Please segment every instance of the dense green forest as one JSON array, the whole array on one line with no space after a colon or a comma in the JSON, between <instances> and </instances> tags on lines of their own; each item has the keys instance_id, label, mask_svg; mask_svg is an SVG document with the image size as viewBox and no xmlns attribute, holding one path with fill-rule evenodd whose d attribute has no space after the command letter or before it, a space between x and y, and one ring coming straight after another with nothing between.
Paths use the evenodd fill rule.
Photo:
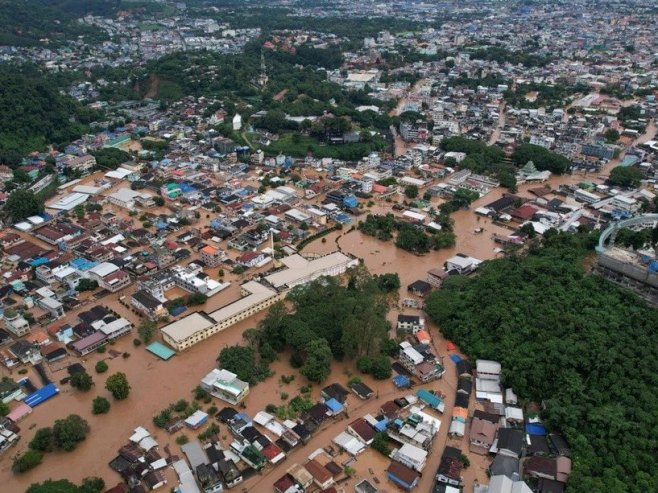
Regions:
<instances>
[{"instance_id":1,"label":"dense green forest","mask_svg":"<svg viewBox=\"0 0 658 493\"><path fill-rule=\"evenodd\" d=\"M62 95L44 78L37 75L28 75L12 73L10 68L0 69L0 115L0 163L16 165L25 153L35 150L43 150L49 144L66 144L79 137L88 130L87 124L98 117L98 113L83 106L71 98Z\"/></svg>"},{"instance_id":2,"label":"dense green forest","mask_svg":"<svg viewBox=\"0 0 658 493\"><path fill-rule=\"evenodd\" d=\"M567 492L641 493L658 490L657 415L658 360L655 353L658 346L658 311L649 307L635 295L585 271L584 260L596 242L595 236L584 233L573 235L551 231L545 235L544 245L532 245L526 255L514 255L485 263L474 278L450 277L441 289L427 299L425 307L430 318L437 323L445 336L455 341L472 358L489 358L502 362L505 386L512 386L519 396L545 403L544 417L549 427L565 434L574 455L573 472L567 485Z\"/></svg>"},{"instance_id":3,"label":"dense green forest","mask_svg":"<svg viewBox=\"0 0 658 493\"><path fill-rule=\"evenodd\" d=\"M292 349L291 364L311 381L321 382L329 375L331 359L356 359L362 372L373 372L374 378L388 378L390 374L390 362L387 355L397 344L388 338L390 325L386 318L390 304L396 302L399 279L396 274L372 275L362 266L350 268L347 274L347 285L342 285L339 278L323 277L308 284L297 286L289 292L287 298L292 304L292 310L288 311L283 301L275 304L256 329L249 329L242 335L250 344L249 348L234 346L223 349L218 359L223 367L235 372L248 381L258 381L268 375L267 366L284 349Z\"/></svg>"},{"instance_id":4,"label":"dense green forest","mask_svg":"<svg viewBox=\"0 0 658 493\"><path fill-rule=\"evenodd\" d=\"M80 17L92 13L99 15L108 15L114 12L120 2L115 0L0 0L0 45L31 46L43 44L56 45L65 43L83 36L88 43L102 41L108 38L105 32L94 27L85 25L76 21Z\"/></svg>"}]
</instances>

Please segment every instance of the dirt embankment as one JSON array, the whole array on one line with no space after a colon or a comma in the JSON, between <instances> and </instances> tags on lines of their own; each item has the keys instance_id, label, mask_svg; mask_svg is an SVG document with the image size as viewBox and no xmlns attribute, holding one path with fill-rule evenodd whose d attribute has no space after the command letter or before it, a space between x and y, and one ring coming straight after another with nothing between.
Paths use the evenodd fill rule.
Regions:
<instances>
[{"instance_id":1,"label":"dirt embankment","mask_svg":"<svg viewBox=\"0 0 658 493\"><path fill-rule=\"evenodd\" d=\"M158 94L160 82L160 78L155 74L151 74L149 77L149 84L148 89L143 98L155 98Z\"/></svg>"}]
</instances>

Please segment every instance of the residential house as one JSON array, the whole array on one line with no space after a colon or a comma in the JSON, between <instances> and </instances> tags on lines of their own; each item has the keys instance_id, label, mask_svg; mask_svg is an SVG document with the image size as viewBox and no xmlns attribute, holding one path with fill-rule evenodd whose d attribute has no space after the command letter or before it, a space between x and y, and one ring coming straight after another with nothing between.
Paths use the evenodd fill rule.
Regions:
<instances>
[{"instance_id":1,"label":"residential house","mask_svg":"<svg viewBox=\"0 0 658 493\"><path fill-rule=\"evenodd\" d=\"M43 359L38 346L31 344L24 340L17 340L8 347L8 351L23 364L34 364L38 363Z\"/></svg>"},{"instance_id":2,"label":"residential house","mask_svg":"<svg viewBox=\"0 0 658 493\"><path fill-rule=\"evenodd\" d=\"M303 493L305 490L301 485L297 484L293 478L290 474L285 474L280 478L274 482L273 486L276 493Z\"/></svg>"},{"instance_id":3,"label":"residential house","mask_svg":"<svg viewBox=\"0 0 658 493\"><path fill-rule=\"evenodd\" d=\"M243 478L239 470L233 461L224 459L217 463L217 467L222 478L227 488L231 488L242 482Z\"/></svg>"},{"instance_id":4,"label":"residential house","mask_svg":"<svg viewBox=\"0 0 658 493\"><path fill-rule=\"evenodd\" d=\"M509 456L507 455L497 454L489 467L490 476L503 475L509 478L515 478L519 477L519 465L520 463L518 458Z\"/></svg>"},{"instance_id":5,"label":"residential house","mask_svg":"<svg viewBox=\"0 0 658 493\"><path fill-rule=\"evenodd\" d=\"M333 383L325 387L321 390L321 397L326 401L332 399L336 399L340 404L345 404L345 403L350 392L341 385L337 383Z\"/></svg>"},{"instance_id":6,"label":"residential house","mask_svg":"<svg viewBox=\"0 0 658 493\"><path fill-rule=\"evenodd\" d=\"M68 168L79 172L83 174L88 174L93 168L96 164L96 158L92 155L87 154L80 156L74 156L68 157L62 162Z\"/></svg>"},{"instance_id":7,"label":"residential house","mask_svg":"<svg viewBox=\"0 0 658 493\"><path fill-rule=\"evenodd\" d=\"M134 190L124 187L111 194L107 197L110 203L114 204L124 209L133 210L137 207L151 208L155 206L153 196L149 193Z\"/></svg>"},{"instance_id":8,"label":"residential house","mask_svg":"<svg viewBox=\"0 0 658 493\"><path fill-rule=\"evenodd\" d=\"M264 262L267 256L261 252L246 252L236 258L236 262L241 265L247 268L255 267Z\"/></svg>"},{"instance_id":9,"label":"residential house","mask_svg":"<svg viewBox=\"0 0 658 493\"><path fill-rule=\"evenodd\" d=\"M369 399L374 395L374 391L366 385L360 382L352 382L349 386L353 393L357 395L360 399L365 400Z\"/></svg>"},{"instance_id":10,"label":"residential house","mask_svg":"<svg viewBox=\"0 0 658 493\"><path fill-rule=\"evenodd\" d=\"M504 475L495 475L491 477L487 491L487 493L532 493L532 491L524 481L515 481Z\"/></svg>"},{"instance_id":11,"label":"residential house","mask_svg":"<svg viewBox=\"0 0 658 493\"><path fill-rule=\"evenodd\" d=\"M497 426L492 422L476 418L473 418L469 435L470 445L470 450L476 454L487 455L495 439L497 428Z\"/></svg>"},{"instance_id":12,"label":"residential house","mask_svg":"<svg viewBox=\"0 0 658 493\"><path fill-rule=\"evenodd\" d=\"M437 482L446 484L458 487L462 485L462 479L461 475L464 465L461 459L461 451L453 447L446 446L444 450L436 476Z\"/></svg>"},{"instance_id":13,"label":"residential house","mask_svg":"<svg viewBox=\"0 0 658 493\"><path fill-rule=\"evenodd\" d=\"M218 248L214 247L210 245L207 245L199 250L200 260L208 267L215 267L221 264L225 260L226 256L225 252Z\"/></svg>"},{"instance_id":14,"label":"residential house","mask_svg":"<svg viewBox=\"0 0 658 493\"><path fill-rule=\"evenodd\" d=\"M424 320L420 316L414 315L409 315L399 314L397 321L397 330L403 330L414 334L420 330L424 330Z\"/></svg>"},{"instance_id":15,"label":"residential house","mask_svg":"<svg viewBox=\"0 0 658 493\"><path fill-rule=\"evenodd\" d=\"M507 455L511 457L519 458L523 455L525 439L523 430L512 428L503 428L498 430L498 436L493 445L492 446L492 450L501 455Z\"/></svg>"},{"instance_id":16,"label":"residential house","mask_svg":"<svg viewBox=\"0 0 658 493\"><path fill-rule=\"evenodd\" d=\"M361 441L366 445L371 445L374 439L376 433L374 429L366 420L362 418L358 418L349 424L347 428L348 433L349 433Z\"/></svg>"},{"instance_id":17,"label":"residential house","mask_svg":"<svg viewBox=\"0 0 658 493\"><path fill-rule=\"evenodd\" d=\"M443 283L443 281L450 275L443 269L434 268L427 271L427 276L426 280L432 287L439 288Z\"/></svg>"},{"instance_id":18,"label":"residential house","mask_svg":"<svg viewBox=\"0 0 658 493\"><path fill-rule=\"evenodd\" d=\"M468 274L474 271L481 262L481 261L472 257L459 254L454 256L447 259L444 265L444 270L450 274Z\"/></svg>"},{"instance_id":19,"label":"residential house","mask_svg":"<svg viewBox=\"0 0 658 493\"><path fill-rule=\"evenodd\" d=\"M405 442L400 448L393 451L392 455L392 459L397 461L414 470L420 472L424 469L427 461L428 451Z\"/></svg>"},{"instance_id":20,"label":"residential house","mask_svg":"<svg viewBox=\"0 0 658 493\"><path fill-rule=\"evenodd\" d=\"M36 300L38 306L45 310L49 314L52 319L58 319L64 317L64 308L61 302L51 297L43 297Z\"/></svg>"},{"instance_id":21,"label":"residential house","mask_svg":"<svg viewBox=\"0 0 658 493\"><path fill-rule=\"evenodd\" d=\"M391 481L403 489L409 491L416 487L420 477L419 473L404 465L396 461L392 461L386 471L387 478Z\"/></svg>"},{"instance_id":22,"label":"residential house","mask_svg":"<svg viewBox=\"0 0 658 493\"><path fill-rule=\"evenodd\" d=\"M434 354L430 350L428 346L424 344L419 344L413 347L408 341L403 341L399 346L399 354L398 356L400 364L423 382L425 383L442 377L445 372L445 370Z\"/></svg>"},{"instance_id":23,"label":"residential house","mask_svg":"<svg viewBox=\"0 0 658 493\"><path fill-rule=\"evenodd\" d=\"M333 438L332 442L340 449L355 457L364 451L365 451L366 447L363 442L355 437L351 434L346 432L342 432Z\"/></svg>"},{"instance_id":24,"label":"residential house","mask_svg":"<svg viewBox=\"0 0 658 493\"><path fill-rule=\"evenodd\" d=\"M132 295L131 294L130 302L131 306L151 320L156 320L162 316L166 315L167 311L162 302L146 290L141 288Z\"/></svg>"},{"instance_id":25,"label":"residential house","mask_svg":"<svg viewBox=\"0 0 658 493\"><path fill-rule=\"evenodd\" d=\"M19 313L8 310L4 312L5 328L17 337L22 337L30 332L30 327L29 322Z\"/></svg>"},{"instance_id":26,"label":"residential house","mask_svg":"<svg viewBox=\"0 0 658 493\"><path fill-rule=\"evenodd\" d=\"M223 491L223 484L220 475L211 465L205 464L200 464L196 470L196 474L198 481L201 485L204 493L219 493Z\"/></svg>"},{"instance_id":27,"label":"residential house","mask_svg":"<svg viewBox=\"0 0 658 493\"><path fill-rule=\"evenodd\" d=\"M528 458L523 464L524 476L554 480L565 484L571 472L571 461L568 457L560 456L556 458L550 457L533 456Z\"/></svg>"},{"instance_id":28,"label":"residential house","mask_svg":"<svg viewBox=\"0 0 658 493\"><path fill-rule=\"evenodd\" d=\"M427 282L421 280L417 280L407 286L407 291L417 296L423 297L431 292L432 286Z\"/></svg>"},{"instance_id":29,"label":"residential house","mask_svg":"<svg viewBox=\"0 0 658 493\"><path fill-rule=\"evenodd\" d=\"M298 464L294 464L286 471L292 478L302 489L304 491L310 487L314 480L313 476L310 473L304 466Z\"/></svg>"},{"instance_id":30,"label":"residential house","mask_svg":"<svg viewBox=\"0 0 658 493\"><path fill-rule=\"evenodd\" d=\"M329 488L334 482L333 476L329 470L314 459L310 459L304 466L307 471L313 476L313 481L319 488L324 489Z\"/></svg>"}]
</instances>

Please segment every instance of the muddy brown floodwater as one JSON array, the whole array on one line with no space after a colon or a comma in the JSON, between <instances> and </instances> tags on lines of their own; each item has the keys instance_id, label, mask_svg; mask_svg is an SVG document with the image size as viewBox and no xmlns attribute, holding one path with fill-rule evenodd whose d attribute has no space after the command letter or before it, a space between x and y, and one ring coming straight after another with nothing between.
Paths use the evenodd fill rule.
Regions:
<instances>
[{"instance_id":1,"label":"muddy brown floodwater","mask_svg":"<svg viewBox=\"0 0 658 493\"><path fill-rule=\"evenodd\" d=\"M101 476L109 488L121 479L107 465L137 426L145 426L154 434L161 451L169 444L173 454L181 454L174 437L152 426L152 417L169 404L181 398L192 400L191 391L214 365L222 347L243 342L241 335L244 330L255 326L265 313L261 313L177 355L167 362L161 361L141 347L132 347L132 336L124 337L108 348L131 353L130 357L109 359L109 353L88 355L82 362L94 379L95 385L88 393L75 392L67 385L60 386L61 394L34 409L33 413L19 423L22 430L20 443L0 457L0 492L21 493L32 483L62 477L78 483L87 476ZM425 279L427 270L441 266L447 258L459 252L484 260L494 258L496 245L491 239L492 233L509 234L508 230L474 214L473 210L500 197L505 190L497 189L472 204L471 210L458 211L453 215L458 242L454 248L417 256L396 248L391 241L384 243L347 228L315 241L305 248L306 252L327 253L339 249L362 258L372 273L398 272L401 280L400 298L406 297L406 285L418 279ZM14 476L10 469L13 456L25 451L37 428L53 425L53 421L72 413L79 414L89 421L91 431L86 440L71 453L57 452L46 454L40 466L20 476ZM447 358L446 342L436 327L432 327L433 345L446 364L446 373L443 379L422 387L440 390L447 395L446 408L439 435L435 441L417 491L430 491L433 476L446 443L468 452L468 439L448 439L447 435L457 379L454 367ZM270 403L281 404L283 392L291 399L307 381L288 365L288 354L282 354L272 366L275 375L253 388L246 402L246 411L252 415ZM273 482L294 462L303 463L315 449L329 445L332 438L345 428L348 423L346 419L337 423L329 423L315 435L308 445L292 451L284 465L269 469L246 482L243 486L252 492L271 491ZM377 382L365 376L364 381L376 391L378 398L362 402L351 396L348 402L351 419L369 413L376 413L381 403L404 393L396 390L390 381ZM394 490L383 473L389 462L372 450L368 450L352 465L357 475L344 485L348 489L362 478L378 478L383 488ZM105 378L118 370L126 373L132 388L130 396L125 401L115 402L104 388ZM470 453L471 467L464 471L465 491L469 491L475 481L485 483L488 459ZM238 297L240 278L228 274L232 286L209 300L202 309L211 311ZM346 384L350 375L357 372L352 363L335 363L328 381ZM109 398L113 405L108 415L91 416L91 400L99 395ZM561 184L598 179L598 174L551 177L550 184L555 189ZM129 310L118 302L118 294L100 301L124 316L130 316ZM102 375L95 374L94 365L100 358L108 361L109 371ZM374 213L390 212L391 203L380 202L371 207ZM178 483L173 471L167 468L168 489ZM520 185L518 195L529 197L528 190L536 185ZM53 370L52 380L57 382L65 376L65 370ZM646 141L656 133L653 124L639 140ZM280 383L281 374L296 375L290 384ZM471 396L470 413L480 405ZM314 385L312 397L319 398L319 387ZM40 381L31 371L29 375L34 384ZM475 228L485 228L484 234L474 234ZM221 434L225 445L226 428L222 425ZM615 161L599 174L608 174ZM0 376L10 375L8 370L1 368ZM392 312L389 319L394 322L397 312ZM223 403L214 400L212 404L220 408ZM348 456L342 455L337 460L342 463ZM411 315L420 311L405 309ZM195 434L185 431L191 438Z\"/></svg>"}]
</instances>

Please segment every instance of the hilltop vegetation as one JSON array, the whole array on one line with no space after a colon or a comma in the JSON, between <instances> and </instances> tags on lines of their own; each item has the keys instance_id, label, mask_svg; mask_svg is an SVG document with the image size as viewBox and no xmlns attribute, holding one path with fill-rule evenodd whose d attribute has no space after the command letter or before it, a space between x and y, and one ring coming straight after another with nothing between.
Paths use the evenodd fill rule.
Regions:
<instances>
[{"instance_id":1,"label":"hilltop vegetation","mask_svg":"<svg viewBox=\"0 0 658 493\"><path fill-rule=\"evenodd\" d=\"M455 341L470 357L494 359L502 363L505 386L512 386L518 394L546 404L544 418L550 427L565 434L574 454L573 472L567 485L567 492L639 493L658 490L658 458L655 435L658 425L656 385L658 366L655 350L658 345L658 311L649 307L632 293L613 286L597 276L588 274L582 266L583 260L595 243L595 238L584 233L576 235L548 233L543 246L531 246L527 255L510 257L485 263L475 278L450 277L442 288L427 299L425 311L447 337Z\"/></svg>"},{"instance_id":2,"label":"hilltop vegetation","mask_svg":"<svg viewBox=\"0 0 658 493\"><path fill-rule=\"evenodd\" d=\"M26 46L45 45L58 45L82 36L88 42L96 42L106 40L107 36L104 31L78 22L78 18L91 13L98 15L108 15L114 12L119 4L120 0L0 0L0 45Z\"/></svg>"},{"instance_id":3,"label":"hilltop vegetation","mask_svg":"<svg viewBox=\"0 0 658 493\"><path fill-rule=\"evenodd\" d=\"M44 150L47 144L65 144L79 137L88 130L87 124L95 119L97 112L84 107L70 97L61 95L46 79L34 74L12 73L10 68L0 69L0 115L0 163L12 165L16 165L24 154L34 150Z\"/></svg>"}]
</instances>

